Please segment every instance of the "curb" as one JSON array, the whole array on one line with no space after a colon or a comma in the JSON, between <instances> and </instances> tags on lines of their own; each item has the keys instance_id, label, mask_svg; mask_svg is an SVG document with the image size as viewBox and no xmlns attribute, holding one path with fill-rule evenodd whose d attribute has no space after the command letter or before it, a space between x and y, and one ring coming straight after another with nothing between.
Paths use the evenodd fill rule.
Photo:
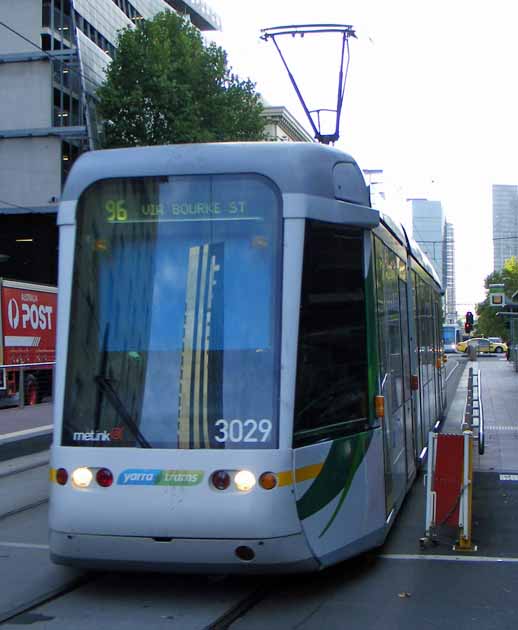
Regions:
<instances>
[{"instance_id":1,"label":"curb","mask_svg":"<svg viewBox=\"0 0 518 630\"><path fill-rule=\"evenodd\" d=\"M15 436L4 438L0 437L0 461L8 460L44 451L49 449L52 442L52 429L33 429L31 433L24 436Z\"/></svg>"}]
</instances>

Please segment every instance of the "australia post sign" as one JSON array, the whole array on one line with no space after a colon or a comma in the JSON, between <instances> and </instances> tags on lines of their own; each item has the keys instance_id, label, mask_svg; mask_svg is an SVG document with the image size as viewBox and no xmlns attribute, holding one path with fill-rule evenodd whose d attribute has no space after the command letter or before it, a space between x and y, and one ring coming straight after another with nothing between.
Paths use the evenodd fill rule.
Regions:
<instances>
[{"instance_id":1,"label":"australia post sign","mask_svg":"<svg viewBox=\"0 0 518 630\"><path fill-rule=\"evenodd\" d=\"M42 363L55 361L55 350L57 315L57 293L55 288L18 282L4 281L1 284L1 323L3 354L3 364L8 365L24 363Z\"/></svg>"}]
</instances>

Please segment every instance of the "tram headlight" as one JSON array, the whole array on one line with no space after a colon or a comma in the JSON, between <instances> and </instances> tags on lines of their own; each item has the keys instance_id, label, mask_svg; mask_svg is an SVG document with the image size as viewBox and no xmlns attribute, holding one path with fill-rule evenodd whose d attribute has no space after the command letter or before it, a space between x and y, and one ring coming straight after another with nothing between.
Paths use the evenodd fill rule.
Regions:
<instances>
[{"instance_id":1,"label":"tram headlight","mask_svg":"<svg viewBox=\"0 0 518 630\"><path fill-rule=\"evenodd\" d=\"M256 479L253 473L249 471L245 470L240 470L235 474L234 481L236 486L240 491L244 492L248 492L254 487L256 483Z\"/></svg>"},{"instance_id":2,"label":"tram headlight","mask_svg":"<svg viewBox=\"0 0 518 630\"><path fill-rule=\"evenodd\" d=\"M89 487L93 479L93 473L89 468L85 467L81 467L74 470L71 475L74 486L81 488L85 488Z\"/></svg>"}]
</instances>

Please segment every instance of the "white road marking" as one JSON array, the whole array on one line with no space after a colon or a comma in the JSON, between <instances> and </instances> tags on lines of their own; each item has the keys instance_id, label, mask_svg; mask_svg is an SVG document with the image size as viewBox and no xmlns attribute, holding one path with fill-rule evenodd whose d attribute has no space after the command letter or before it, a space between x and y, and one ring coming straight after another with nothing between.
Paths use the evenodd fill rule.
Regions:
<instances>
[{"instance_id":1,"label":"white road marking","mask_svg":"<svg viewBox=\"0 0 518 630\"><path fill-rule=\"evenodd\" d=\"M20 548L33 549L49 550L49 545L40 544L24 543L6 542L0 541L0 547Z\"/></svg>"},{"instance_id":2,"label":"white road marking","mask_svg":"<svg viewBox=\"0 0 518 630\"><path fill-rule=\"evenodd\" d=\"M456 359L456 364L455 366L449 373L446 377L445 380L445 382L447 382L451 376L459 366L459 363Z\"/></svg>"},{"instance_id":3,"label":"white road marking","mask_svg":"<svg viewBox=\"0 0 518 630\"><path fill-rule=\"evenodd\" d=\"M438 555L398 554L381 554L377 557L384 559L395 560L421 560L430 561L463 562L496 563L518 563L518 557L493 557L489 556L447 555Z\"/></svg>"}]
</instances>

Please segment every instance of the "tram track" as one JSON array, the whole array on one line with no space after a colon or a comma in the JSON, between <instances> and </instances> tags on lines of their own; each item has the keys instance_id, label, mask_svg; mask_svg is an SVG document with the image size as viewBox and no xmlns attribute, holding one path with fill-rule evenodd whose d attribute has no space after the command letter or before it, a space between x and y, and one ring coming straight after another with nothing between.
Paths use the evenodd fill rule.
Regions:
<instances>
[{"instance_id":1,"label":"tram track","mask_svg":"<svg viewBox=\"0 0 518 630\"><path fill-rule=\"evenodd\" d=\"M272 584L271 580L268 586L262 585L248 595L244 597L214 621L203 628L203 630L227 630L236 621L247 614L249 611L265 600L268 595L273 592L279 580L275 580Z\"/></svg>"},{"instance_id":2,"label":"tram track","mask_svg":"<svg viewBox=\"0 0 518 630\"><path fill-rule=\"evenodd\" d=\"M63 586L47 591L12 609L0 612L0 627L6 623L23 624L33 623L37 618L45 616L45 611L36 612L41 607L56 601L82 588L102 579L104 573L88 572L71 580ZM233 624L265 600L275 589L278 584L278 580L270 581L267 587L262 582L248 594L240 599L212 621L205 625L200 626L200 630L227 630Z\"/></svg>"},{"instance_id":3,"label":"tram track","mask_svg":"<svg viewBox=\"0 0 518 630\"><path fill-rule=\"evenodd\" d=\"M16 515L30 510L38 507L48 502L48 497L43 499L35 501L6 512L0 513L0 522L6 519Z\"/></svg>"},{"instance_id":4,"label":"tram track","mask_svg":"<svg viewBox=\"0 0 518 630\"><path fill-rule=\"evenodd\" d=\"M9 610L0 612L0 626L8 622L12 622L21 624L26 623L33 623L34 620L23 621L23 616L29 614L40 606L50 603L96 580L96 575L87 574L79 576L61 587L57 587L39 595L24 603Z\"/></svg>"},{"instance_id":5,"label":"tram track","mask_svg":"<svg viewBox=\"0 0 518 630\"><path fill-rule=\"evenodd\" d=\"M34 509L48 502L48 457L43 460L39 459L35 460L26 460L19 462L9 462L0 468L0 522L24 512Z\"/></svg>"}]
</instances>

